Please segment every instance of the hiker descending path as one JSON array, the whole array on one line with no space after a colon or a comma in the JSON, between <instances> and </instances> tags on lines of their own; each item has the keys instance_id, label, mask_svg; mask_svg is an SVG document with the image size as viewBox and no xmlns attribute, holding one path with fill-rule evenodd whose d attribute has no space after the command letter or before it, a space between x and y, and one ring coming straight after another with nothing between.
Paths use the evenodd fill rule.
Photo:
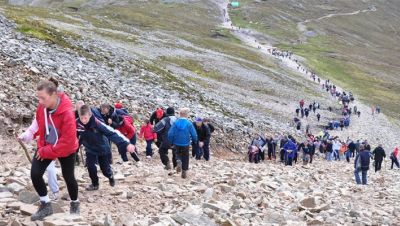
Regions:
<instances>
[{"instance_id":1,"label":"hiker descending path","mask_svg":"<svg viewBox=\"0 0 400 226\"><path fill-rule=\"evenodd\" d=\"M388 149L393 147L390 146L399 145L400 129L397 125L393 123L383 114L376 115L371 113L371 108L357 99L351 104L357 107L362 114L360 118L353 118L354 122L350 128L343 131L334 131L333 133L336 135L344 138L358 136L361 138L369 140L372 144L376 144L380 143L389 145ZM280 51L275 47L270 44L260 43L256 37L257 36L262 34L247 28L241 28L234 25L231 20L229 14L228 1L222 1L220 5L223 15L223 22L222 27L228 29L239 39L245 44L249 46L257 49L263 54L277 58L281 63L281 65L294 71L298 74L304 76L309 79L314 79L315 82L321 84L326 82L301 63L301 58L290 52L284 52ZM357 11L351 13L331 14L314 20L320 20L336 16L354 15L377 10L373 7L369 9ZM336 85L336 89L339 93L345 90ZM309 20L302 23L312 22Z\"/></svg>"}]
</instances>

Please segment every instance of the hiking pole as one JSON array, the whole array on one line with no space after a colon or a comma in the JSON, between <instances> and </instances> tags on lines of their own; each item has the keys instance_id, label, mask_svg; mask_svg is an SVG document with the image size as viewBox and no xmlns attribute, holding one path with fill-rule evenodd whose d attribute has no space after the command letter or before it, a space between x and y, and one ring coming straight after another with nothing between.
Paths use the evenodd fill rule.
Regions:
<instances>
[{"instance_id":1,"label":"hiking pole","mask_svg":"<svg viewBox=\"0 0 400 226\"><path fill-rule=\"evenodd\" d=\"M81 160L84 167L86 165L84 161L83 152L81 146L79 147L79 151L81 158Z\"/></svg>"},{"instance_id":2,"label":"hiking pole","mask_svg":"<svg viewBox=\"0 0 400 226\"><path fill-rule=\"evenodd\" d=\"M18 138L16 134L15 135L15 136L18 142L24 151L25 154L30 163L32 163L32 161L31 156L30 156L27 148L25 144L19 139Z\"/></svg>"}]
</instances>

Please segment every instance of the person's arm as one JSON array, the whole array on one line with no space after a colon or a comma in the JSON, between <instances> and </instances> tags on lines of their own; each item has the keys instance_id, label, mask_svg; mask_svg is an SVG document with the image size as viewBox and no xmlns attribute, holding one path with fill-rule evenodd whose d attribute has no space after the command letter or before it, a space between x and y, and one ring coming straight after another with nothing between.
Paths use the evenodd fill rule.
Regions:
<instances>
[{"instance_id":1,"label":"person's arm","mask_svg":"<svg viewBox=\"0 0 400 226\"><path fill-rule=\"evenodd\" d=\"M145 129L143 125L140 130L139 137L139 139L143 139L144 135L144 129Z\"/></svg>"},{"instance_id":2,"label":"person's arm","mask_svg":"<svg viewBox=\"0 0 400 226\"><path fill-rule=\"evenodd\" d=\"M29 142L33 140L34 138L35 133L37 132L39 128L37 123L36 118L32 121L32 122L28 129L17 138L24 142Z\"/></svg>"},{"instance_id":3,"label":"person's arm","mask_svg":"<svg viewBox=\"0 0 400 226\"><path fill-rule=\"evenodd\" d=\"M151 115L150 120L149 120L151 124L152 125L153 125L156 117L156 112L153 112Z\"/></svg>"},{"instance_id":4,"label":"person's arm","mask_svg":"<svg viewBox=\"0 0 400 226\"><path fill-rule=\"evenodd\" d=\"M64 114L62 119L61 128L59 128L58 141L54 144L48 144L38 150L38 156L42 159L55 159L64 155L65 150L69 150L74 149L75 151L78 147L78 140L76 134L76 120L73 111L69 111Z\"/></svg>"},{"instance_id":5,"label":"person's arm","mask_svg":"<svg viewBox=\"0 0 400 226\"><path fill-rule=\"evenodd\" d=\"M100 122L98 122L97 127L98 130L112 142L116 144L117 145L119 150L125 150L130 143L129 142L128 138L127 138L117 130L115 130L111 127L104 124Z\"/></svg>"},{"instance_id":6,"label":"person's arm","mask_svg":"<svg viewBox=\"0 0 400 226\"><path fill-rule=\"evenodd\" d=\"M192 140L195 144L198 140L198 136L196 131L192 123L190 123L189 127L190 135L192 139Z\"/></svg>"}]
</instances>

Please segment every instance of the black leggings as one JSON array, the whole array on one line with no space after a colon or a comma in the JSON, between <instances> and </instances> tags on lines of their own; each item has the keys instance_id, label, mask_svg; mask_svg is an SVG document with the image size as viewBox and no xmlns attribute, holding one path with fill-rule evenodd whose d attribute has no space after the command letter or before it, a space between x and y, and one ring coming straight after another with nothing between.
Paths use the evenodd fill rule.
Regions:
<instances>
[{"instance_id":1,"label":"black leggings","mask_svg":"<svg viewBox=\"0 0 400 226\"><path fill-rule=\"evenodd\" d=\"M75 153L67 157L63 158L58 158L61 166L63 176L66 183L67 187L71 200L78 200L78 185L74 175L75 159ZM34 187L41 198L47 195L47 188L43 176L45 171L48 166L52 161L47 159L42 161L40 161L35 158L32 160L31 175L31 179Z\"/></svg>"}]
</instances>

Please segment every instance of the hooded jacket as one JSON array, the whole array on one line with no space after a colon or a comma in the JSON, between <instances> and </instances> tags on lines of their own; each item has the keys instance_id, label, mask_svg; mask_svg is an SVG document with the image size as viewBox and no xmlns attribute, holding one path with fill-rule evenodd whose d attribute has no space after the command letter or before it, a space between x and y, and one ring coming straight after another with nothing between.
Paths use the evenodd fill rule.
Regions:
<instances>
[{"instance_id":1,"label":"hooded jacket","mask_svg":"<svg viewBox=\"0 0 400 226\"><path fill-rule=\"evenodd\" d=\"M70 100L67 95L63 93L58 93L59 99L57 108L50 111L42 105L39 105L36 112L36 119L38 127L38 130L36 134L39 138L37 142L38 150L39 155L43 158L53 160L57 158L63 158L75 153L78 147L78 140L76 136L76 125L75 121L74 108Z\"/></svg>"},{"instance_id":2,"label":"hooded jacket","mask_svg":"<svg viewBox=\"0 0 400 226\"><path fill-rule=\"evenodd\" d=\"M198 137L195 129L193 125L188 119L184 118L180 118L175 122L169 130L168 134L168 138L169 142L173 145L184 147L189 146L190 144L190 140L191 138L194 143L198 141Z\"/></svg>"},{"instance_id":3,"label":"hooded jacket","mask_svg":"<svg viewBox=\"0 0 400 226\"><path fill-rule=\"evenodd\" d=\"M78 118L76 122L78 134L79 134L80 141L84 146L87 152L96 155L102 156L110 153L111 149L109 140L110 141L116 144L119 150L126 150L126 148L129 144L129 140L122 134L119 131L115 130L111 127L106 125L99 120L93 115L85 126Z\"/></svg>"}]
</instances>

